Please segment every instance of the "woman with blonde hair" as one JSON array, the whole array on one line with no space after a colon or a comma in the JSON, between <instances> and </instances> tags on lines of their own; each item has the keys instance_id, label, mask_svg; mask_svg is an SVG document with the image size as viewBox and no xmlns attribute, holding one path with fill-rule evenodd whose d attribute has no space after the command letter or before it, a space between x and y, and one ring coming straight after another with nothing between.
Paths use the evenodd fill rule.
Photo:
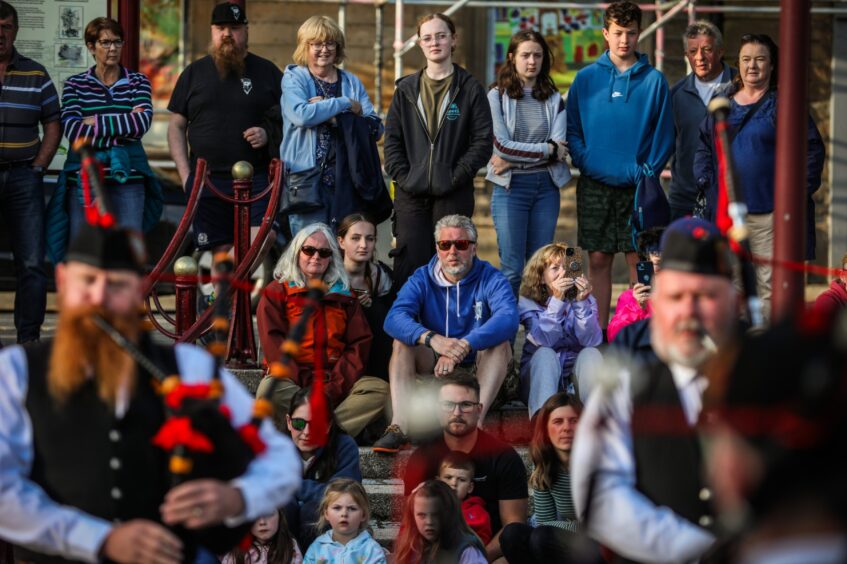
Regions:
<instances>
[{"instance_id":1,"label":"woman with blonde hair","mask_svg":"<svg viewBox=\"0 0 847 564\"><path fill-rule=\"evenodd\" d=\"M370 350L372 334L358 300L350 291L349 281L335 236L326 224L313 223L297 233L278 262L274 271L275 280L264 292L257 309L258 332L265 360L269 364L281 358L280 346L303 315L310 282L321 281L327 289L318 312L313 310L301 342L300 350L294 359L298 370L293 378L282 379L276 382L273 397L275 419L280 426L293 397L299 389L308 386L317 377L324 378L325 388L333 407L338 406L353 390L362 375ZM257 392L260 396L274 381L269 375L261 381ZM315 367L319 362L322 367L322 374L316 374Z\"/></svg>"},{"instance_id":2,"label":"woman with blonde hair","mask_svg":"<svg viewBox=\"0 0 847 564\"><path fill-rule=\"evenodd\" d=\"M283 76L281 101L283 124L283 139L280 151L288 176L287 187L297 183L309 183L319 175L319 198L310 205L303 203L289 214L290 231L295 234L305 226L315 222L322 222L333 226L341 218L354 210L339 209L352 194L336 193L336 181L345 180L336 176L336 158L339 142L337 116L347 112L367 118L362 127L367 127L374 141L382 136L383 126L361 81L354 75L337 67L345 58L345 38L343 32L333 20L325 16L312 16L303 23L297 32L297 45L293 57L295 64L288 65ZM286 204L283 198L283 212Z\"/></svg>"},{"instance_id":3,"label":"woman with blonde hair","mask_svg":"<svg viewBox=\"0 0 847 564\"><path fill-rule=\"evenodd\" d=\"M602 341L602 333L599 325L597 301L591 293L593 287L583 275L573 277L574 269L568 269L581 255L564 243L551 243L537 250L524 268L518 305L520 321L525 327L526 335L520 369L521 393L529 408L529 413L532 417L547 399L556 392L569 389L572 372L583 370L575 366L596 358L596 348ZM582 356L582 362L578 362L578 356Z\"/></svg>"}]
</instances>

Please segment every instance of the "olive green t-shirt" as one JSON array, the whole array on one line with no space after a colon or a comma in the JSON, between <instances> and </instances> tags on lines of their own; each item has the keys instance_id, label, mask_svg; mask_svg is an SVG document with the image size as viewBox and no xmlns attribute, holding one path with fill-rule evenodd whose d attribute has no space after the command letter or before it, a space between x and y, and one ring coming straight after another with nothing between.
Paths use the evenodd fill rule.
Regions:
<instances>
[{"instance_id":1,"label":"olive green t-shirt","mask_svg":"<svg viewBox=\"0 0 847 564\"><path fill-rule=\"evenodd\" d=\"M445 98L448 94L452 82L453 74L439 80L431 79L425 71L421 73L420 88L420 94L429 133L430 139L434 140L438 130L439 120L439 110Z\"/></svg>"}]
</instances>

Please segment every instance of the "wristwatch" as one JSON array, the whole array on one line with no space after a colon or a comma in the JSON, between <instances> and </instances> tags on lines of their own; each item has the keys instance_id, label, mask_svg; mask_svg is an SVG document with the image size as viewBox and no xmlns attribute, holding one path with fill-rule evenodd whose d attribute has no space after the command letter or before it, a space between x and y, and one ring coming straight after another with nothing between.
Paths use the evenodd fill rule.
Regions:
<instances>
[{"instance_id":1,"label":"wristwatch","mask_svg":"<svg viewBox=\"0 0 847 564\"><path fill-rule=\"evenodd\" d=\"M433 331L429 331L425 338L424 343L425 347L432 348L431 345L431 341L435 334Z\"/></svg>"}]
</instances>

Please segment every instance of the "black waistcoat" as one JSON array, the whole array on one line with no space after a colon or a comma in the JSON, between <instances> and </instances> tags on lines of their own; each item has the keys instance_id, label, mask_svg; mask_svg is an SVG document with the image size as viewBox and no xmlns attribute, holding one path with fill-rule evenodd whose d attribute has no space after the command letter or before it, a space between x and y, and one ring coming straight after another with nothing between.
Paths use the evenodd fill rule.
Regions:
<instances>
[{"instance_id":1,"label":"black waistcoat","mask_svg":"<svg viewBox=\"0 0 847 564\"><path fill-rule=\"evenodd\" d=\"M25 406L32 423L34 458L30 479L41 487L56 502L78 508L87 513L108 520L125 520L142 518L159 521L159 507L169 486L166 454L152 444L151 440L162 425L165 415L162 399L155 394L148 374L139 368L136 388L127 411L121 419L117 419L113 409L98 398L95 381L90 380L61 405L48 392L47 373L52 343L48 341L26 349L28 365L28 387ZM176 373L176 360L172 348L147 345L144 353L168 374ZM16 559L40 562L63 560L16 549Z\"/></svg>"},{"instance_id":2,"label":"black waistcoat","mask_svg":"<svg viewBox=\"0 0 847 564\"><path fill-rule=\"evenodd\" d=\"M677 388L669 368L663 364L654 363L646 372L645 386L634 394L633 401L632 431L636 473L636 488L656 505L669 507L677 514L694 523L708 528L712 523L711 492L706 488L703 476L702 453L697 431L688 425Z\"/></svg>"}]
</instances>

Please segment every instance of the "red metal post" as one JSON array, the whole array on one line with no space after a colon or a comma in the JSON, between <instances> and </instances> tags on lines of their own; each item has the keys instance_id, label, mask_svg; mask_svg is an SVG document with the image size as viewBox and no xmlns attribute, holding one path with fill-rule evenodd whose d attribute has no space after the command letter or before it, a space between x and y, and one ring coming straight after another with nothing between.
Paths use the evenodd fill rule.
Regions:
<instances>
[{"instance_id":1,"label":"red metal post","mask_svg":"<svg viewBox=\"0 0 847 564\"><path fill-rule=\"evenodd\" d=\"M777 135L773 220L775 265L772 278L772 320L776 321L797 311L804 304L804 272L779 266L783 261L800 262L805 260L807 161L808 72L810 54L811 0L781 0Z\"/></svg>"},{"instance_id":2,"label":"red metal post","mask_svg":"<svg viewBox=\"0 0 847 564\"><path fill-rule=\"evenodd\" d=\"M227 362L229 366L240 368L256 366L257 353L253 331L250 289L241 281L235 280L240 283L233 293L232 311ZM235 221L234 246L234 261L237 269L249 251L250 243L250 202L234 204ZM253 168L248 162L240 161L232 167L234 198L239 201L249 200L253 182Z\"/></svg>"},{"instance_id":3,"label":"red metal post","mask_svg":"<svg viewBox=\"0 0 847 564\"><path fill-rule=\"evenodd\" d=\"M118 20L121 25L125 35L124 39L125 43L122 50L121 57L121 64L128 69L135 70L139 70L140 42L140 4L139 0L119 0L118 9Z\"/></svg>"},{"instance_id":4,"label":"red metal post","mask_svg":"<svg viewBox=\"0 0 847 564\"><path fill-rule=\"evenodd\" d=\"M174 265L176 302L176 316L175 331L178 336L182 336L196 321L198 264L192 257L186 256L177 260Z\"/></svg>"}]
</instances>

